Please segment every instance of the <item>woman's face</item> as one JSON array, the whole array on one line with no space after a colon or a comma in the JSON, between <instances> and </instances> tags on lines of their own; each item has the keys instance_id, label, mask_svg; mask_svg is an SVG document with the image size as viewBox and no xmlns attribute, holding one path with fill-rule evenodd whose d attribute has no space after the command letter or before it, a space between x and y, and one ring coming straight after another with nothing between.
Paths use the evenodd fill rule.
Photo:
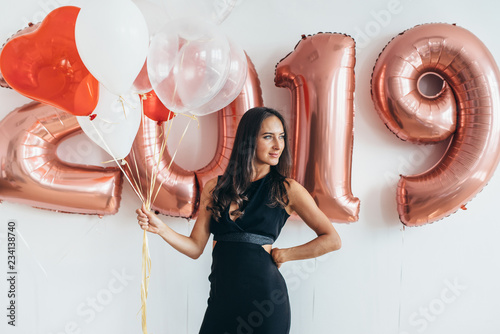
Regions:
<instances>
[{"instance_id":1,"label":"woman's face","mask_svg":"<svg viewBox=\"0 0 500 334\"><path fill-rule=\"evenodd\" d=\"M254 162L254 167L258 168L264 165L276 166L278 163L282 152L285 146L285 134L282 123L278 117L274 116L270 116L263 121L256 142L256 148Z\"/></svg>"}]
</instances>

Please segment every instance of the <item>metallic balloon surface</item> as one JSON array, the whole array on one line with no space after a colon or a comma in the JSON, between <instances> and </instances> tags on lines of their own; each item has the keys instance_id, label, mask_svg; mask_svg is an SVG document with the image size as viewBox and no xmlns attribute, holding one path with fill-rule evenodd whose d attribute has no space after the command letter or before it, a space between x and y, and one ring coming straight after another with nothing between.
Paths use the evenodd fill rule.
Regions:
<instances>
[{"instance_id":1,"label":"metallic balloon surface","mask_svg":"<svg viewBox=\"0 0 500 334\"><path fill-rule=\"evenodd\" d=\"M113 214L117 212L120 204L122 187L122 174L117 168L106 168L73 164L61 161L57 155L58 145L68 136L78 133L80 129L76 117L50 106L36 102L32 102L11 112L0 123L0 199L16 203L26 204L34 207L53 210L62 212L100 215Z\"/></svg>"},{"instance_id":2,"label":"metallic balloon surface","mask_svg":"<svg viewBox=\"0 0 500 334\"><path fill-rule=\"evenodd\" d=\"M35 100L49 104L75 115L82 116L89 115L97 105L99 89L98 82L90 73L82 62L76 47L74 32L75 23L80 9L72 6L64 6L56 9L49 13L37 29L29 33L21 34L12 39L4 46L0 55L0 69L6 82L15 90L24 95Z\"/></svg>"},{"instance_id":3,"label":"metallic balloon surface","mask_svg":"<svg viewBox=\"0 0 500 334\"><path fill-rule=\"evenodd\" d=\"M152 204L152 208L166 215L188 218L193 218L197 215L200 197L203 188L207 181L223 173L227 165L238 123L244 112L253 107L262 105L262 94L257 74L251 62L248 58L248 72L246 81L242 91L232 103L218 112L218 137L217 150L212 160L204 167L196 171L189 171L182 168L173 161L169 169L172 158L167 148L162 156L157 153L161 151L162 140L157 138L162 138L166 125L158 126L156 122L144 117L143 122L137 136L131 153L126 159L130 167L126 171L131 179L137 180L142 193L146 195L146 188L150 183L156 169L157 163L159 161L156 185L161 185L157 198Z\"/></svg>"},{"instance_id":4,"label":"metallic balloon surface","mask_svg":"<svg viewBox=\"0 0 500 334\"><path fill-rule=\"evenodd\" d=\"M419 143L435 142L453 136L446 151L438 162L428 170L418 175L402 176L397 187L398 212L402 223L409 226L417 226L436 221L450 215L471 200L488 182L497 166L500 155L500 121L498 115L500 110L499 71L492 55L483 43L468 30L450 24L427 24L414 27L395 37L384 49L376 62L372 76L372 96L377 112L389 129L402 139ZM419 80L430 73L440 76L445 82L441 91L435 96L426 96L420 91Z\"/></svg>"},{"instance_id":5,"label":"metallic balloon surface","mask_svg":"<svg viewBox=\"0 0 500 334\"><path fill-rule=\"evenodd\" d=\"M354 76L355 54L355 44L353 39L343 34L320 33L312 36L303 36L293 51L276 65L275 86L288 88L292 95L292 116L293 140L292 147L294 167L293 177L309 191L322 211L333 221L344 222L353 222L358 220L359 206L359 199L353 196L351 190L351 168L353 137L353 120L354 116L353 101L355 83Z\"/></svg>"}]
</instances>

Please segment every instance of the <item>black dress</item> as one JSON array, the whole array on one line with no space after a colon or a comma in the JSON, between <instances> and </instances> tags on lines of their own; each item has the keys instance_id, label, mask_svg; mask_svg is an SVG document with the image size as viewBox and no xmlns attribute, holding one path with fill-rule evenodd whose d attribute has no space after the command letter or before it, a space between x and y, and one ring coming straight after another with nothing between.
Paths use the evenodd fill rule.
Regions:
<instances>
[{"instance_id":1,"label":"black dress","mask_svg":"<svg viewBox=\"0 0 500 334\"><path fill-rule=\"evenodd\" d=\"M261 245L272 244L277 237L289 216L285 209L266 205L269 201L269 175L252 183L247 192L249 200L244 210L244 214L235 221L230 220L228 207L224 212L221 221L217 222L212 218L210 225L210 230L217 242L212 253L213 260L211 273L209 277L210 284L210 295L208 301L208 305L199 334L289 334L291 316L287 288L283 277L279 271L271 256Z\"/></svg>"}]
</instances>

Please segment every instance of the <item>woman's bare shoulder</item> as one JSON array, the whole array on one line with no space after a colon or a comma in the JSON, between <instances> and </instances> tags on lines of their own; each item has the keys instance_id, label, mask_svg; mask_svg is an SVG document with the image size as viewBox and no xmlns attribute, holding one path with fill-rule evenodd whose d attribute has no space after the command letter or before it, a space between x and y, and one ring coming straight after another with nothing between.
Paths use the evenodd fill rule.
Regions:
<instances>
[{"instance_id":1,"label":"woman's bare shoulder","mask_svg":"<svg viewBox=\"0 0 500 334\"><path fill-rule=\"evenodd\" d=\"M206 182L205 187L204 185L203 191L211 192L215 187L216 186L218 181L218 177L215 177Z\"/></svg>"}]
</instances>

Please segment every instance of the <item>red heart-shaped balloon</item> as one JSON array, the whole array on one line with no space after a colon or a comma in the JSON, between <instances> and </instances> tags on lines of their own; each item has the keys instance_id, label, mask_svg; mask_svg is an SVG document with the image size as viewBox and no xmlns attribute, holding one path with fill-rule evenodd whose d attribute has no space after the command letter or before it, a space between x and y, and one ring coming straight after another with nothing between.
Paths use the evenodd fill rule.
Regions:
<instances>
[{"instance_id":1,"label":"red heart-shaped balloon","mask_svg":"<svg viewBox=\"0 0 500 334\"><path fill-rule=\"evenodd\" d=\"M75 41L75 24L80 8L71 6L64 6L56 9L49 13L37 29L30 33L16 37L7 42L0 53L0 70L5 80L13 89L26 96L35 100L49 104L78 116L90 115L97 105L99 92L99 83L90 73L83 63L78 53Z\"/></svg>"},{"instance_id":2,"label":"red heart-shaped balloon","mask_svg":"<svg viewBox=\"0 0 500 334\"><path fill-rule=\"evenodd\" d=\"M149 93L141 94L141 98L143 106L143 111L146 116L151 119L158 122L160 124L165 121L172 119L175 115L175 113L166 108L157 96L154 90L151 90Z\"/></svg>"}]
</instances>

